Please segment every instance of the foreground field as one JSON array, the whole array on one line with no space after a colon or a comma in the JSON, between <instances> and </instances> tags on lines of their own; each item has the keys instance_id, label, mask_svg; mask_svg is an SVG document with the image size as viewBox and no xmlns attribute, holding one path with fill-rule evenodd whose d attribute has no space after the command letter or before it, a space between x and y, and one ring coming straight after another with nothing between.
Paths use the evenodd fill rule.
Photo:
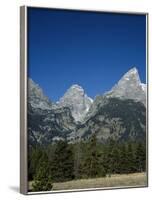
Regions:
<instances>
[{"instance_id":1,"label":"foreground field","mask_svg":"<svg viewBox=\"0 0 152 200\"><path fill-rule=\"evenodd\" d=\"M54 183L53 186L53 190L60 190L73 189L77 189L94 188L112 187L130 186L146 186L146 174L144 173L134 173L136 174L122 175L113 175L110 177L100 178L88 179L84 179L71 181L60 183Z\"/></svg>"},{"instance_id":2,"label":"foreground field","mask_svg":"<svg viewBox=\"0 0 152 200\"><path fill-rule=\"evenodd\" d=\"M97 188L115 187L130 186L146 186L147 184L147 180L146 173L135 173L133 174L113 175L110 177L101 178L85 179L76 180L59 183L53 183L53 187L52 190L67 190L78 189ZM32 183L30 182L29 187L30 192L32 189Z\"/></svg>"}]
</instances>

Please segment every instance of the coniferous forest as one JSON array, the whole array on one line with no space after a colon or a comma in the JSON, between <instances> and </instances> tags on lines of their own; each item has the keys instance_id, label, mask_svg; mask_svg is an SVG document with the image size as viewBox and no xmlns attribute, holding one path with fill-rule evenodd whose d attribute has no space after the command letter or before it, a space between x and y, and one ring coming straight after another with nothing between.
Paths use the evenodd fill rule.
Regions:
<instances>
[{"instance_id":1,"label":"coniferous forest","mask_svg":"<svg viewBox=\"0 0 152 200\"><path fill-rule=\"evenodd\" d=\"M59 141L55 143L52 143L45 147L38 145L32 146L29 148L28 165L28 178L32 183L32 191L48 191L52 189L54 183L80 179L87 179L101 177L110 177L114 174L127 174L146 171L146 146L144 141L142 142L129 141L125 142L117 142L113 140L110 140L105 143L100 143L96 138L94 134L90 139L86 141L82 141L72 144L67 143L66 141Z\"/></svg>"}]
</instances>

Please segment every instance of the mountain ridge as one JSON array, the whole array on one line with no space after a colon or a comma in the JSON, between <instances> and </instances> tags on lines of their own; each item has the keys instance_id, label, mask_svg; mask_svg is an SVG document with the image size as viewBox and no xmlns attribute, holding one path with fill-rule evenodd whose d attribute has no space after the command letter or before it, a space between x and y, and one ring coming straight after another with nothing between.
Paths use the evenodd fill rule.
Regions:
<instances>
[{"instance_id":1,"label":"mountain ridge","mask_svg":"<svg viewBox=\"0 0 152 200\"><path fill-rule=\"evenodd\" d=\"M66 140L69 142L73 142L89 138L92 134L96 134L99 140L105 141L109 138L115 138L115 140L130 139L128 138L137 139L144 139L146 131L146 84L141 83L137 68L133 68L126 73L124 75L112 89L103 95L97 95L94 100L87 96L83 88L77 84L72 85L59 100L58 102L54 103L45 96L40 86L30 79L28 85L29 89L28 94L28 125L29 140L31 144L35 144L37 142L41 144L47 144L59 140ZM126 87L129 86L129 89Z\"/></svg>"}]
</instances>

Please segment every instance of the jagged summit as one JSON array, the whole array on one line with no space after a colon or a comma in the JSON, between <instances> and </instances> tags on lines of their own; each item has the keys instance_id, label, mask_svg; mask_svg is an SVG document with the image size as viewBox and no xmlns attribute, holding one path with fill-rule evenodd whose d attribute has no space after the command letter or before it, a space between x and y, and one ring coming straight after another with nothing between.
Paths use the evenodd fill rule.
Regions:
<instances>
[{"instance_id":1,"label":"jagged summit","mask_svg":"<svg viewBox=\"0 0 152 200\"><path fill-rule=\"evenodd\" d=\"M70 108L72 113L72 115L76 121L82 121L84 117L88 111L93 101L90 97L87 96L87 95L82 87L76 84L74 84L68 89L62 98L61 97L58 103L59 106L66 106Z\"/></svg>"},{"instance_id":2,"label":"jagged summit","mask_svg":"<svg viewBox=\"0 0 152 200\"><path fill-rule=\"evenodd\" d=\"M138 71L136 67L132 67L127 73L125 73L115 86L108 92L105 93L105 96L110 97L115 97L127 99L133 99L137 101L139 101L145 104L146 104L146 84L142 83L141 83Z\"/></svg>"},{"instance_id":3,"label":"jagged summit","mask_svg":"<svg viewBox=\"0 0 152 200\"><path fill-rule=\"evenodd\" d=\"M128 70L129 71L124 74L127 75L129 74L130 75L135 75L139 76L138 69L136 67L132 67L132 68Z\"/></svg>"},{"instance_id":4,"label":"jagged summit","mask_svg":"<svg viewBox=\"0 0 152 200\"><path fill-rule=\"evenodd\" d=\"M65 92L68 93L83 93L81 94L85 93L83 88L79 85L78 84L74 84Z\"/></svg>"},{"instance_id":5,"label":"jagged summit","mask_svg":"<svg viewBox=\"0 0 152 200\"><path fill-rule=\"evenodd\" d=\"M138 73L138 68L137 70L136 66L134 66L126 73L134 74Z\"/></svg>"},{"instance_id":6,"label":"jagged summit","mask_svg":"<svg viewBox=\"0 0 152 200\"><path fill-rule=\"evenodd\" d=\"M128 81L130 81L131 78L134 79L134 82L135 80L138 85L141 81L140 80L140 79L138 71L136 67L131 68L127 73L123 74L125 75L121 78L121 81L124 79Z\"/></svg>"},{"instance_id":7,"label":"jagged summit","mask_svg":"<svg viewBox=\"0 0 152 200\"><path fill-rule=\"evenodd\" d=\"M51 109L52 104L50 100L49 100L47 96L44 95L43 91L38 84L37 84L30 78L28 78L28 103L34 108L39 108L43 110Z\"/></svg>"},{"instance_id":8,"label":"jagged summit","mask_svg":"<svg viewBox=\"0 0 152 200\"><path fill-rule=\"evenodd\" d=\"M54 103L53 103L49 100L47 96L44 95L43 91L38 84L36 84L30 77L28 80L28 103L34 108L39 108L43 110L48 110L57 109L63 107L69 107L71 111L72 115L75 120L75 121L79 121L83 120L84 117L88 111L93 101L90 97L88 97L83 88L77 84L72 85L67 91L64 95L58 102Z\"/></svg>"},{"instance_id":9,"label":"jagged summit","mask_svg":"<svg viewBox=\"0 0 152 200\"><path fill-rule=\"evenodd\" d=\"M28 102L31 106L35 108L39 108L43 110L52 109L57 109L63 107L69 107L71 111L72 115L75 120L76 121L80 121L80 122L84 120L86 115L90 113L92 109L89 111L90 108L93 103L93 100L89 97L87 95L84 90L81 86L77 84L73 84L65 93L59 100L58 102L54 103L53 103L49 100L47 96L44 95L43 91L38 84L36 84L33 80L29 78L28 81ZM127 99L132 99L136 101L139 101L146 105L146 85L147 84L141 83L138 71L136 67L132 67L127 73L126 72L114 87L103 95L105 97L111 97Z\"/></svg>"},{"instance_id":10,"label":"jagged summit","mask_svg":"<svg viewBox=\"0 0 152 200\"><path fill-rule=\"evenodd\" d=\"M77 84L73 84L70 88L71 89L77 89L84 90L81 86Z\"/></svg>"}]
</instances>

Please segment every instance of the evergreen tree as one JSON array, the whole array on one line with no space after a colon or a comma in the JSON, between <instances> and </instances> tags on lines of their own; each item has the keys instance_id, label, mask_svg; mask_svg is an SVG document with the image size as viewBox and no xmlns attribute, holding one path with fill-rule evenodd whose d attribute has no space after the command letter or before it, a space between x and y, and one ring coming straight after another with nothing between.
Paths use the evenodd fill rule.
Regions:
<instances>
[{"instance_id":1,"label":"evergreen tree","mask_svg":"<svg viewBox=\"0 0 152 200\"><path fill-rule=\"evenodd\" d=\"M91 178L100 176L104 176L106 175L105 172L104 166L101 161L101 154L100 154L98 149L97 146L97 140L95 135L93 135L90 140L88 144L87 151L86 150L86 155L83 168L85 176L87 177L91 177Z\"/></svg>"},{"instance_id":2,"label":"evergreen tree","mask_svg":"<svg viewBox=\"0 0 152 200\"><path fill-rule=\"evenodd\" d=\"M137 171L140 172L147 170L146 169L146 148L144 143L142 143L144 144L140 143L137 145L136 154L136 159Z\"/></svg>"},{"instance_id":3,"label":"evergreen tree","mask_svg":"<svg viewBox=\"0 0 152 200\"><path fill-rule=\"evenodd\" d=\"M73 144L74 161L74 175L76 179L78 179L82 178L83 174L83 165L84 155L83 155L86 150L85 143L81 141L82 142L79 142L75 144Z\"/></svg>"},{"instance_id":4,"label":"evergreen tree","mask_svg":"<svg viewBox=\"0 0 152 200\"><path fill-rule=\"evenodd\" d=\"M65 181L69 180L74 179L74 161L72 147L69 145L68 145L66 141L59 141L56 146L56 148L52 159L51 166L51 173L53 181L59 182L61 181Z\"/></svg>"},{"instance_id":5,"label":"evergreen tree","mask_svg":"<svg viewBox=\"0 0 152 200\"><path fill-rule=\"evenodd\" d=\"M121 167L120 165L121 159L121 153L119 147L119 145L115 145L112 150L110 156L111 156L111 160L109 161L111 161L110 165L111 167L111 171L110 169L111 173L115 174L118 173L122 172L121 171Z\"/></svg>"},{"instance_id":6,"label":"evergreen tree","mask_svg":"<svg viewBox=\"0 0 152 200\"><path fill-rule=\"evenodd\" d=\"M126 143L122 143L120 146L120 172L121 174L125 174L128 173L128 168L127 163L128 165L127 150Z\"/></svg>"},{"instance_id":7,"label":"evergreen tree","mask_svg":"<svg viewBox=\"0 0 152 200\"><path fill-rule=\"evenodd\" d=\"M109 142L108 140L104 148L104 153L105 165L106 173L108 174L109 178L113 172L113 163L114 165L113 161L114 163L113 158L113 154L112 152L115 144L114 140L110 139Z\"/></svg>"},{"instance_id":8,"label":"evergreen tree","mask_svg":"<svg viewBox=\"0 0 152 200\"><path fill-rule=\"evenodd\" d=\"M31 147L28 152L28 178L29 180L33 180L35 175L36 175L36 172L39 165L40 159L42 157L43 153L43 151L41 147L39 146L34 146L36 147Z\"/></svg>"},{"instance_id":9,"label":"evergreen tree","mask_svg":"<svg viewBox=\"0 0 152 200\"><path fill-rule=\"evenodd\" d=\"M36 175L34 177L34 181L32 185L33 189L33 191L48 191L52 189L52 185L50 173L49 163L48 158L45 152L44 151L39 161L39 164L36 171Z\"/></svg>"},{"instance_id":10,"label":"evergreen tree","mask_svg":"<svg viewBox=\"0 0 152 200\"><path fill-rule=\"evenodd\" d=\"M127 150L127 156L126 154L127 158L127 173L132 173L136 172L135 156L135 152L133 147L133 143L129 142L128 141Z\"/></svg>"}]
</instances>

